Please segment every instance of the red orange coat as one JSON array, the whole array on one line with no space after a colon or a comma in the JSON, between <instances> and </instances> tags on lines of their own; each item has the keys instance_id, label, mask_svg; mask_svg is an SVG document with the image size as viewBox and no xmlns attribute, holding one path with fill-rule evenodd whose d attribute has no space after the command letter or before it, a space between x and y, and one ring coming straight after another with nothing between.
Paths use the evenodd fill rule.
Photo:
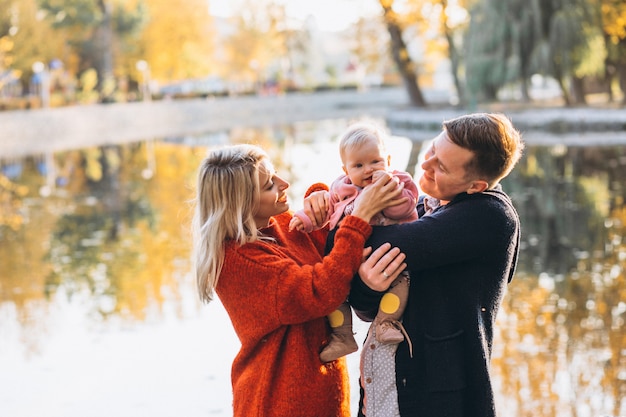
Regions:
<instances>
[{"instance_id":1,"label":"red orange coat","mask_svg":"<svg viewBox=\"0 0 626 417\"><path fill-rule=\"evenodd\" d=\"M240 246L231 242L226 247L224 266L217 285L216 291L228 314L241 343L241 349L233 362L232 373L234 417L337 417L350 415L349 386L345 358L325 365L320 362L319 353L328 340L329 330L325 317L347 298L351 279L360 265L364 243L371 233L371 227L361 219L351 216L346 217L336 235L334 249L327 257L323 258L324 245L328 231L324 229L309 234L287 230L292 213L285 213L270 219L270 226L262 230L263 235L273 237L274 241L258 241ZM312 187L309 192L320 188Z\"/></svg>"}]
</instances>

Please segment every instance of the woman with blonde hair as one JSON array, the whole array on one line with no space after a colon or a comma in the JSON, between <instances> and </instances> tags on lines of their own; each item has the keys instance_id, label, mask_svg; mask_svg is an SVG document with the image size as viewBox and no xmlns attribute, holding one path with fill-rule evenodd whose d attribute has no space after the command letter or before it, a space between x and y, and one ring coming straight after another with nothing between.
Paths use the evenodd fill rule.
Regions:
<instances>
[{"instance_id":1,"label":"woman with blonde hair","mask_svg":"<svg viewBox=\"0 0 626 417\"><path fill-rule=\"evenodd\" d=\"M370 219L382 209L405 202L400 196L403 187L388 176L381 178L363 191L355 202L353 213L346 217L336 232L334 249L325 258L323 254L328 228L308 234L288 230L291 217L286 191L290 185L277 175L267 155L261 148L250 145L237 145L213 151L202 161L198 174L196 209L193 228L196 276L201 299L209 303L217 293L229 316L242 346L232 365L233 417L293 416L330 417L349 416L348 377L344 358L325 364L320 361L319 353L328 342L330 332L325 317L347 298L352 277L357 273L378 273L396 277L404 268L404 255L386 245L363 260L372 251L363 247L371 232ZM326 202L316 191L327 191L325 184L315 184L308 189L305 206L312 217Z\"/></svg>"}]
</instances>

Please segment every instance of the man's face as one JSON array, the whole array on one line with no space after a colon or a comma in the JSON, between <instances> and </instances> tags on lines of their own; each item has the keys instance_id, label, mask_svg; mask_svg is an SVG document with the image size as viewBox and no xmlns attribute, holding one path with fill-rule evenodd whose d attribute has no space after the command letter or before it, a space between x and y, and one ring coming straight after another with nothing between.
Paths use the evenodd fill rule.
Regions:
<instances>
[{"instance_id":1,"label":"man's face","mask_svg":"<svg viewBox=\"0 0 626 417\"><path fill-rule=\"evenodd\" d=\"M473 152L454 144L449 138L445 131L436 137L426 154L425 160L422 164L423 174L419 180L420 189L426 194L440 200L444 204L450 201L458 194L464 192L470 193L484 191L485 186L482 190L482 184L476 184L476 178L468 177L465 167L468 162L473 158Z\"/></svg>"}]
</instances>

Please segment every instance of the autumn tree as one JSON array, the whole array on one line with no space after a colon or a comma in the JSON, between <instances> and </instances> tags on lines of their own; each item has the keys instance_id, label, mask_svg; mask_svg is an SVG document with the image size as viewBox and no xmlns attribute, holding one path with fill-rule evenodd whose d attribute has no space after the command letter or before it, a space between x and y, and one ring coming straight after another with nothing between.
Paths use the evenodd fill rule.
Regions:
<instances>
[{"instance_id":1,"label":"autumn tree","mask_svg":"<svg viewBox=\"0 0 626 417\"><path fill-rule=\"evenodd\" d=\"M132 58L145 60L149 64L151 77L162 82L204 77L217 73L216 63L213 58L215 36L213 22L209 14L208 3L204 0L187 0L183 2L173 2L166 0L144 0L147 8L146 24L139 39L140 48ZM136 63L130 61L126 64L132 69Z\"/></svg>"},{"instance_id":2,"label":"autumn tree","mask_svg":"<svg viewBox=\"0 0 626 417\"><path fill-rule=\"evenodd\" d=\"M280 62L286 56L288 51L299 42L287 28L285 10L283 6L273 2L267 2L245 1L242 5L240 11L234 19L235 27L234 33L226 39L226 51L227 55L225 69L230 75L231 80L239 83L258 86L269 78L273 78L281 71Z\"/></svg>"},{"instance_id":3,"label":"autumn tree","mask_svg":"<svg viewBox=\"0 0 626 417\"><path fill-rule=\"evenodd\" d=\"M247 84L254 85L260 81L261 73L268 62L267 56L264 52L261 41L262 35L262 30L256 26L257 23L253 20L246 19L244 15L235 17L237 30L228 38L226 46L227 52L227 57L225 66L230 74L230 80L243 85Z\"/></svg>"},{"instance_id":4,"label":"autumn tree","mask_svg":"<svg viewBox=\"0 0 626 417\"><path fill-rule=\"evenodd\" d=\"M450 74L460 103L465 103L465 69L463 57L463 35L467 28L468 22L467 5L472 0L409 0L393 2L380 0L391 38L391 48L394 59L401 74L413 103L423 101L418 81L423 82L427 76L439 70L439 63L447 59L450 63ZM419 48L413 48L414 57L409 54L409 43L414 39L419 39ZM397 5L397 10L393 7Z\"/></svg>"},{"instance_id":5,"label":"autumn tree","mask_svg":"<svg viewBox=\"0 0 626 417\"><path fill-rule=\"evenodd\" d=\"M451 73L459 101L462 104L466 103L464 78L462 74L464 63L462 37L466 30L469 22L469 17L466 10L467 5L465 0L457 0L455 3L448 0L438 0L435 10L438 10L440 31L446 42L447 56L450 62L451 68Z\"/></svg>"},{"instance_id":6,"label":"autumn tree","mask_svg":"<svg viewBox=\"0 0 626 417\"><path fill-rule=\"evenodd\" d=\"M418 69L408 50L407 44L403 38L403 33L404 25L401 16L393 8L394 0L379 0L383 10L384 20L391 39L391 52L408 94L411 105L417 107L426 107L427 105L419 85L418 76Z\"/></svg>"},{"instance_id":7,"label":"autumn tree","mask_svg":"<svg viewBox=\"0 0 626 417\"><path fill-rule=\"evenodd\" d=\"M541 47L543 38L542 36L540 4L539 0L514 0L509 3L509 18L513 27L511 34L511 51L513 55L512 59L518 67L517 71L522 99L525 103L531 101L530 91L529 93L531 78L534 74L543 72L548 66L548 56L541 53L545 50Z\"/></svg>"},{"instance_id":8,"label":"autumn tree","mask_svg":"<svg viewBox=\"0 0 626 417\"><path fill-rule=\"evenodd\" d=\"M381 20L375 19L376 20L361 18L353 25L350 35L351 43L350 53L357 60L359 65L364 69L365 76L372 74L384 74L388 68L392 65L389 44L389 38L380 34L386 32Z\"/></svg>"},{"instance_id":9,"label":"autumn tree","mask_svg":"<svg viewBox=\"0 0 626 417\"><path fill-rule=\"evenodd\" d=\"M558 82L565 105L585 104L585 78L597 78L603 71L603 62L606 50L602 44L600 25L590 0L552 0L548 1L502 0L484 0L476 3L472 10L469 34L467 39L468 81L473 91L483 93L487 99L495 99L499 89L509 83L521 83L522 96L528 100L528 83L533 74L542 74L551 76Z\"/></svg>"},{"instance_id":10,"label":"autumn tree","mask_svg":"<svg viewBox=\"0 0 626 417\"><path fill-rule=\"evenodd\" d=\"M122 0L38 0L41 10L46 12L48 21L66 37L68 45L79 57L79 72L94 68L98 76L98 88L101 93L101 100L109 101L115 89L114 73L115 59L115 46L124 42L125 38L140 28L144 12L142 3L133 1L129 3Z\"/></svg>"},{"instance_id":11,"label":"autumn tree","mask_svg":"<svg viewBox=\"0 0 626 417\"><path fill-rule=\"evenodd\" d=\"M598 43L598 27L593 23L588 0L567 0L558 4L552 15L548 37L551 60L550 65L551 73L559 83L566 105L585 103L585 95L582 77L599 72L598 64L604 59L593 54L604 53L602 45Z\"/></svg>"},{"instance_id":12,"label":"autumn tree","mask_svg":"<svg viewBox=\"0 0 626 417\"><path fill-rule=\"evenodd\" d=\"M283 32L286 55L284 57L284 64L280 76L280 80L282 87L288 89L297 88L301 81L306 80L311 68L310 58L311 50L311 33L305 26L304 30L289 28Z\"/></svg>"},{"instance_id":13,"label":"autumn tree","mask_svg":"<svg viewBox=\"0 0 626 417\"><path fill-rule=\"evenodd\" d=\"M36 0L0 0L0 71L11 69L17 72L21 78L23 85L27 86L33 72L32 67L36 61L47 63L56 57L71 60L71 56L63 48L63 38L55 35L56 34L40 12Z\"/></svg>"},{"instance_id":14,"label":"autumn tree","mask_svg":"<svg viewBox=\"0 0 626 417\"><path fill-rule=\"evenodd\" d=\"M622 96L622 104L626 105L626 3L620 0L593 0L601 22L601 28L606 50L605 71L605 75L607 83L607 91L611 99L613 98L612 89L612 79L617 78L617 86L621 90Z\"/></svg>"},{"instance_id":15,"label":"autumn tree","mask_svg":"<svg viewBox=\"0 0 626 417\"><path fill-rule=\"evenodd\" d=\"M470 10L471 19L465 42L466 48L465 50L468 88L473 100L482 100L493 101L497 99L498 90L508 82L516 80L519 75L512 59L512 31L514 26L511 21L511 15L507 12L509 0L484 0L475 4Z\"/></svg>"}]
</instances>

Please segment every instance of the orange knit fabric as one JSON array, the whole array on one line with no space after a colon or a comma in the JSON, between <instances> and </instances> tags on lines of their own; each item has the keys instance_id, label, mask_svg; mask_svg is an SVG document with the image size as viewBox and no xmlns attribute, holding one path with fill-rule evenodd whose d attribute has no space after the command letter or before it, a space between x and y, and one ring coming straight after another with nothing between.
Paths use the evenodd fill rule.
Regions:
<instances>
[{"instance_id":1,"label":"orange knit fabric","mask_svg":"<svg viewBox=\"0 0 626 417\"><path fill-rule=\"evenodd\" d=\"M275 242L259 241L241 246L231 243L227 245L224 266L217 285L216 291L228 314L241 343L241 348L233 363L232 374L234 417L337 417L350 415L349 388L345 358L323 365L318 355L328 338L329 331L325 316L330 313L347 298L351 279L360 266L363 244L371 232L371 227L361 219L351 216L347 216L336 235L334 249L323 261L323 247L328 231L324 229L308 234L287 230L292 213L285 213L271 219L270 227L262 230L263 235L274 237Z\"/></svg>"}]
</instances>

